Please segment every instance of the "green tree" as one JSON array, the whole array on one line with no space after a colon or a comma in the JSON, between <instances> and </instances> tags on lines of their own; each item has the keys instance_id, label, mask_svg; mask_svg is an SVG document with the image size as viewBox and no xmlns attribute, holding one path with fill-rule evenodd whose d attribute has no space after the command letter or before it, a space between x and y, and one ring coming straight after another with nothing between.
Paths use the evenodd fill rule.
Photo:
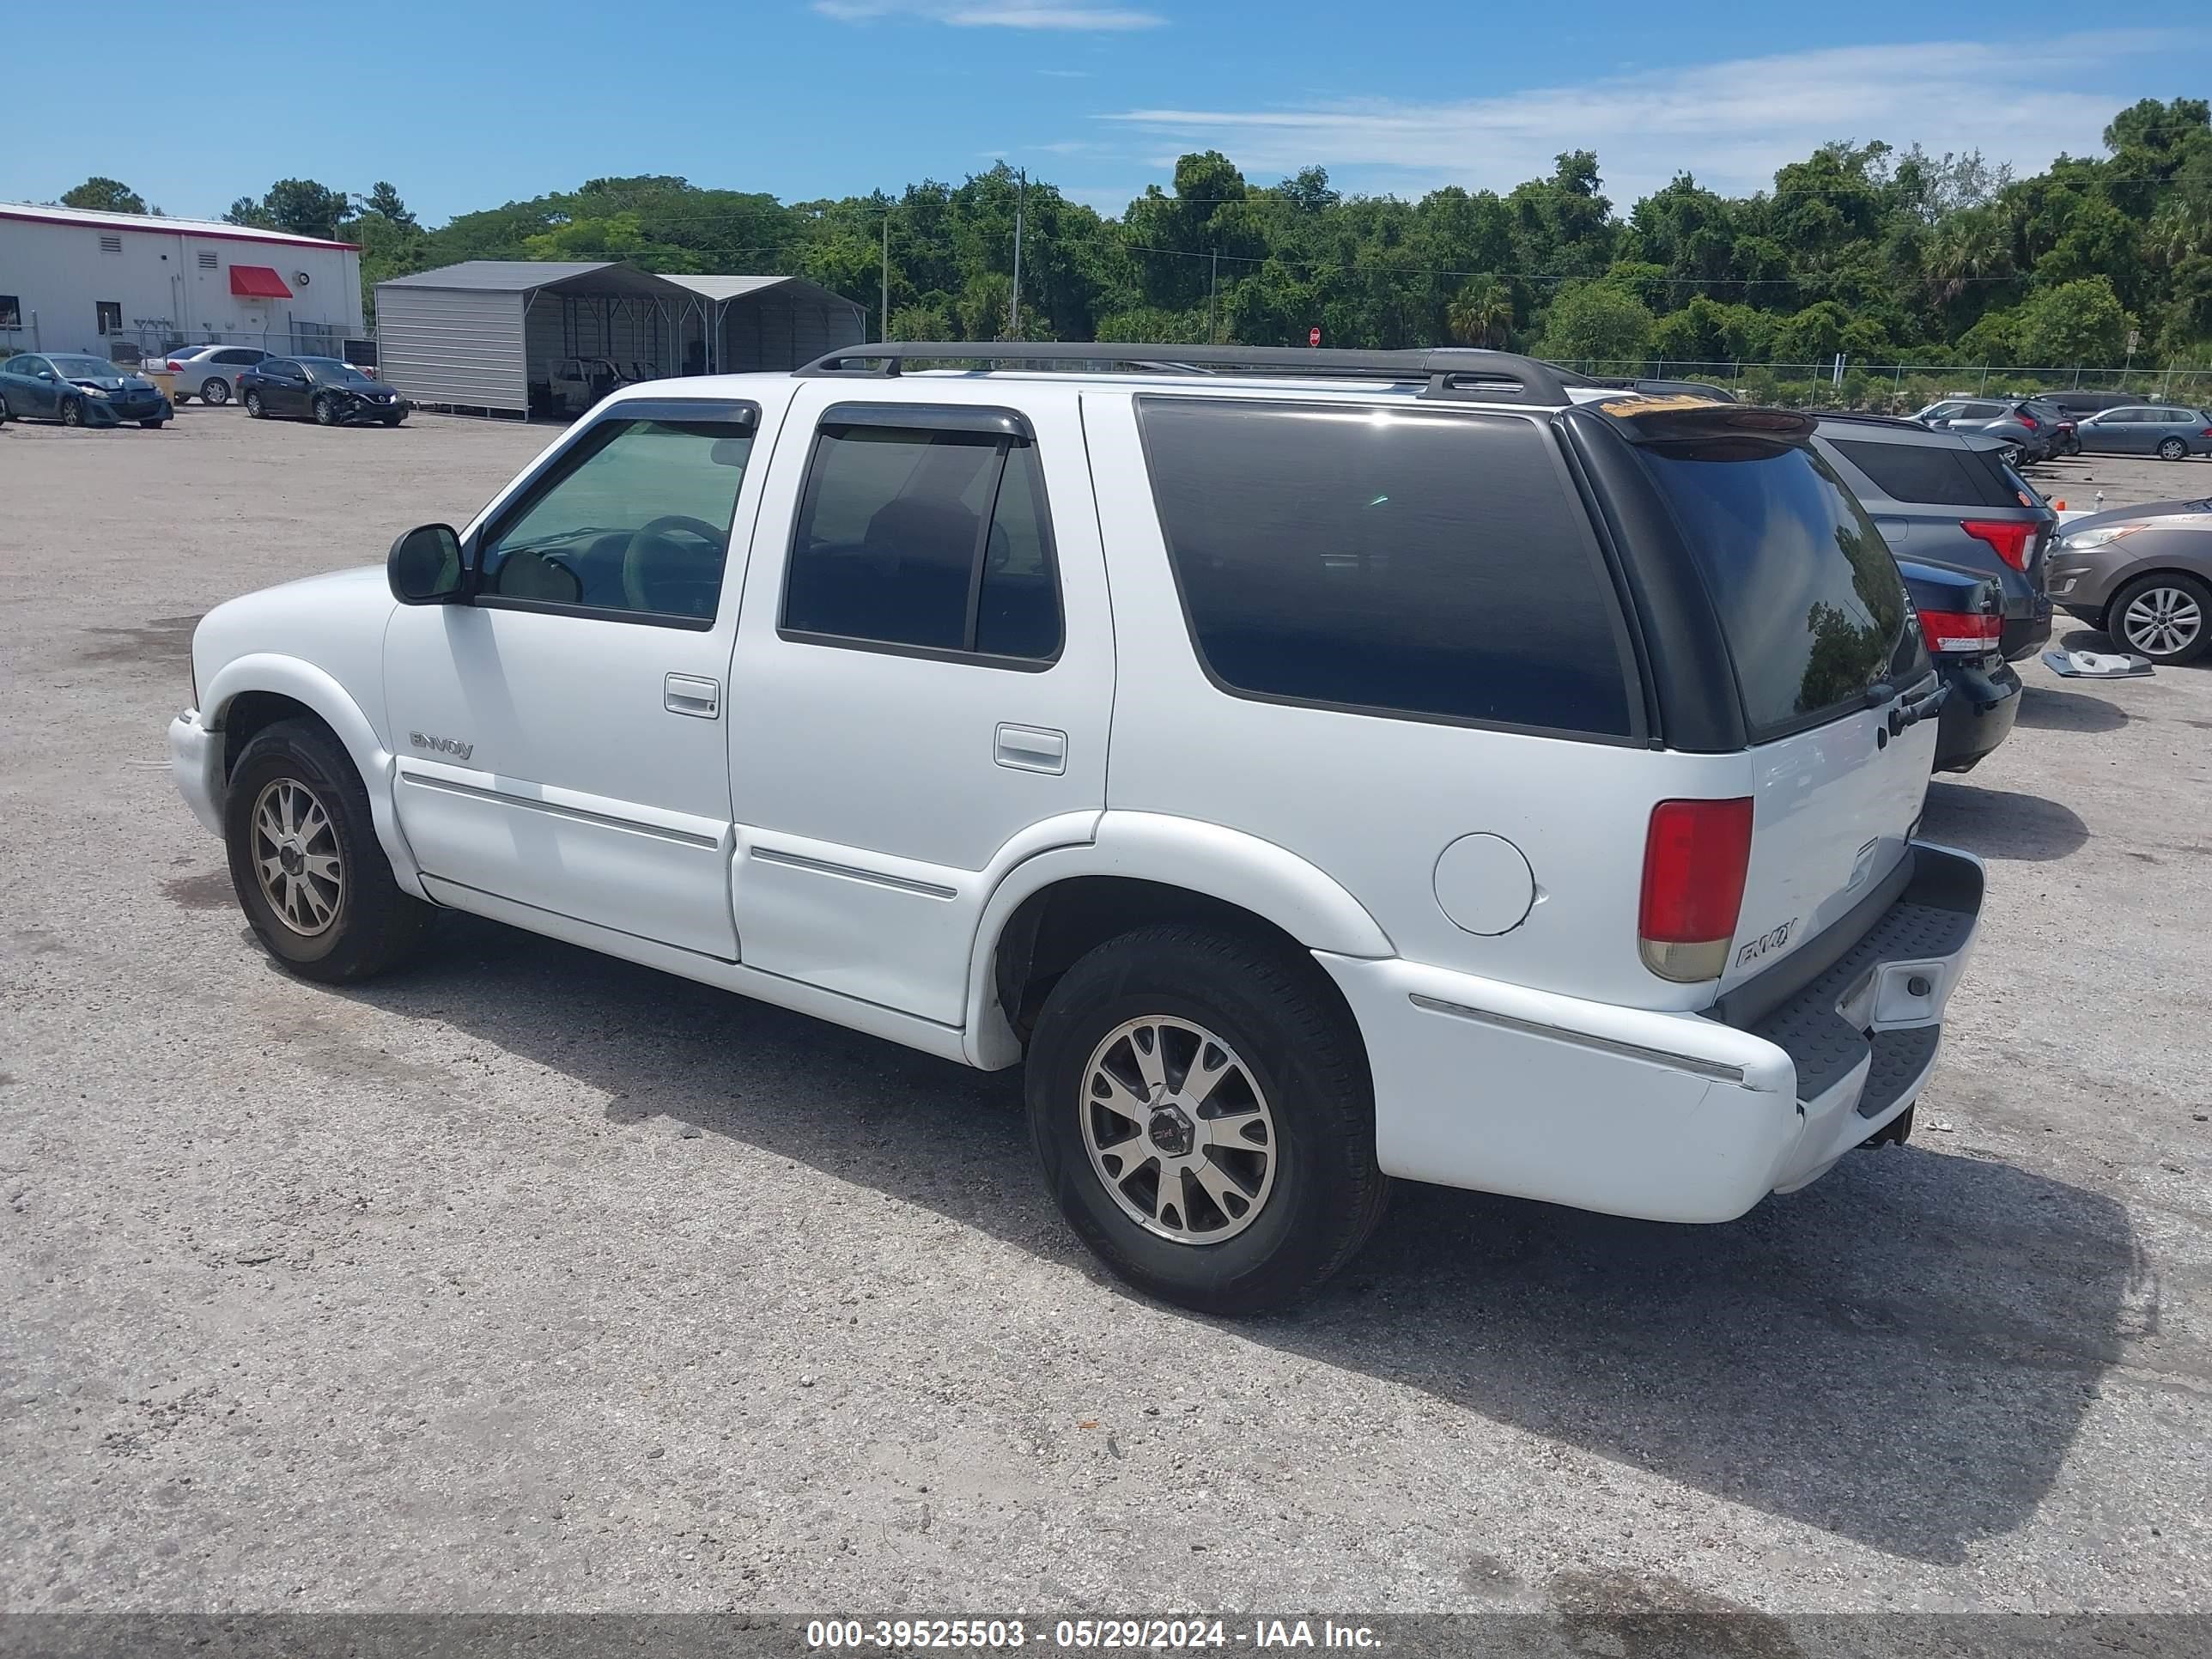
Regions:
<instances>
[{"instance_id":1,"label":"green tree","mask_svg":"<svg viewBox=\"0 0 2212 1659\"><path fill-rule=\"evenodd\" d=\"M346 193L307 179L278 179L259 200L240 197L223 216L228 222L282 230L301 235L336 240L339 224L350 216L350 204Z\"/></svg>"},{"instance_id":2,"label":"green tree","mask_svg":"<svg viewBox=\"0 0 2212 1659\"><path fill-rule=\"evenodd\" d=\"M2017 343L2035 366L2105 366L2120 362L2130 320L2108 280L2100 276L2068 282L2033 295L2019 310Z\"/></svg>"},{"instance_id":3,"label":"green tree","mask_svg":"<svg viewBox=\"0 0 2212 1659\"><path fill-rule=\"evenodd\" d=\"M1568 285L1553 301L1547 315L1540 355L1556 361L1619 364L1642 361L1648 354L1656 326L1653 312L1633 295L1610 283L1591 282Z\"/></svg>"},{"instance_id":4,"label":"green tree","mask_svg":"<svg viewBox=\"0 0 2212 1659\"><path fill-rule=\"evenodd\" d=\"M140 194L115 179L95 175L62 194L59 204L72 208L143 215L148 212L147 204Z\"/></svg>"}]
</instances>

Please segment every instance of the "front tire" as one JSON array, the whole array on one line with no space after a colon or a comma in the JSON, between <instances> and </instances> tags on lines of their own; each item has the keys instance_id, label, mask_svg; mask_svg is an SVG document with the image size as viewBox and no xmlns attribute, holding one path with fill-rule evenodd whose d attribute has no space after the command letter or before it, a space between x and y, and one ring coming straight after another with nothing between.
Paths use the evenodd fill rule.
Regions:
<instances>
[{"instance_id":1,"label":"front tire","mask_svg":"<svg viewBox=\"0 0 2212 1659\"><path fill-rule=\"evenodd\" d=\"M280 963L302 977L325 982L349 982L369 978L399 963L419 945L434 915L433 907L400 890L374 833L368 793L349 756L329 730L313 720L295 720L276 723L252 738L231 774L226 803L226 842L234 886L247 920L262 944Z\"/></svg>"},{"instance_id":2,"label":"front tire","mask_svg":"<svg viewBox=\"0 0 2212 1659\"><path fill-rule=\"evenodd\" d=\"M143 419L140 423L143 428L157 430L162 428L166 423L165 419Z\"/></svg>"},{"instance_id":3,"label":"front tire","mask_svg":"<svg viewBox=\"0 0 2212 1659\"><path fill-rule=\"evenodd\" d=\"M405 418L404 413L392 413L382 417L384 424L388 428L397 428L402 425Z\"/></svg>"},{"instance_id":4,"label":"front tire","mask_svg":"<svg viewBox=\"0 0 2212 1659\"><path fill-rule=\"evenodd\" d=\"M1032 1133L1048 1187L1069 1224L1118 1277L1162 1299L1212 1314L1249 1313L1304 1297L1352 1257L1382 1216L1389 1185L1377 1165L1371 1083L1357 1027L1310 963L1266 945L1183 926L1158 926L1127 933L1091 950L1063 975L1044 1001L1030 1045L1025 1080Z\"/></svg>"},{"instance_id":5,"label":"front tire","mask_svg":"<svg viewBox=\"0 0 2212 1659\"><path fill-rule=\"evenodd\" d=\"M2186 459L2189 452L2187 443L2179 437L2169 437L2160 441L2156 453L2160 459L2170 462L2177 462Z\"/></svg>"},{"instance_id":6,"label":"front tire","mask_svg":"<svg viewBox=\"0 0 2212 1659\"><path fill-rule=\"evenodd\" d=\"M313 406L313 416L318 424L327 427L337 425L339 421L339 415L335 400L325 393L315 398Z\"/></svg>"},{"instance_id":7,"label":"front tire","mask_svg":"<svg viewBox=\"0 0 2212 1659\"><path fill-rule=\"evenodd\" d=\"M258 419L264 418L264 411L262 400L257 389L249 389L245 394L243 401L246 412L250 418Z\"/></svg>"},{"instance_id":8,"label":"front tire","mask_svg":"<svg viewBox=\"0 0 2212 1659\"><path fill-rule=\"evenodd\" d=\"M212 406L220 406L228 404L231 397L231 388L227 381L217 376L204 381L198 394L204 404Z\"/></svg>"},{"instance_id":9,"label":"front tire","mask_svg":"<svg viewBox=\"0 0 2212 1659\"><path fill-rule=\"evenodd\" d=\"M2196 577L2177 572L2153 573L2131 581L2115 596L2109 608L2105 632L2118 645L2159 665L2186 664L2201 657L2212 647L2212 588Z\"/></svg>"},{"instance_id":10,"label":"front tire","mask_svg":"<svg viewBox=\"0 0 2212 1659\"><path fill-rule=\"evenodd\" d=\"M72 398L63 401L59 410L59 418L62 424L67 427L81 427L84 425L84 416L82 403L77 399Z\"/></svg>"}]
</instances>

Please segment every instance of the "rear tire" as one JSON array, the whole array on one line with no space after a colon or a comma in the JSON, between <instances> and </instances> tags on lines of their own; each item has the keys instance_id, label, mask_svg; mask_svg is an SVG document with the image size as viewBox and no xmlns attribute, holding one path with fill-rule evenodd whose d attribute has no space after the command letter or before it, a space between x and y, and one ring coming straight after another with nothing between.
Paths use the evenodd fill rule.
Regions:
<instances>
[{"instance_id":1,"label":"rear tire","mask_svg":"<svg viewBox=\"0 0 2212 1659\"><path fill-rule=\"evenodd\" d=\"M2170 462L2180 461L2187 458L2189 452L2188 444L2179 437L2169 437L2160 441L2157 452L2159 459Z\"/></svg>"},{"instance_id":2,"label":"rear tire","mask_svg":"<svg viewBox=\"0 0 2212 1659\"><path fill-rule=\"evenodd\" d=\"M227 381L218 377L211 377L202 384L198 394L204 404L213 406L220 406L228 404L231 397L231 388Z\"/></svg>"},{"instance_id":3,"label":"rear tire","mask_svg":"<svg viewBox=\"0 0 2212 1659\"><path fill-rule=\"evenodd\" d=\"M1025 1080L1032 1133L1048 1187L1069 1224L1116 1275L1167 1302L1214 1314L1247 1313L1302 1299L1351 1260L1381 1218L1389 1185L1377 1166L1371 1081L1357 1026L1310 963L1262 943L1170 924L1132 932L1093 949L1060 978L1042 1005L1030 1046Z\"/></svg>"},{"instance_id":4,"label":"rear tire","mask_svg":"<svg viewBox=\"0 0 2212 1659\"><path fill-rule=\"evenodd\" d=\"M264 406L258 390L250 388L246 393L243 400L246 412L250 418L258 419L265 418Z\"/></svg>"},{"instance_id":5,"label":"rear tire","mask_svg":"<svg viewBox=\"0 0 2212 1659\"><path fill-rule=\"evenodd\" d=\"M314 721L294 719L272 725L252 738L231 774L225 807L226 842L234 886L250 926L271 956L295 975L322 982L350 982L372 977L398 963L419 946L434 915L434 907L400 890L374 832L369 799L350 757L327 728Z\"/></svg>"},{"instance_id":6,"label":"rear tire","mask_svg":"<svg viewBox=\"0 0 2212 1659\"><path fill-rule=\"evenodd\" d=\"M2127 584L2113 599L2107 611L2105 631L2121 647L2160 665L2183 665L2201 658L2212 646L2212 588L2196 577L2174 571L2148 574Z\"/></svg>"}]
</instances>

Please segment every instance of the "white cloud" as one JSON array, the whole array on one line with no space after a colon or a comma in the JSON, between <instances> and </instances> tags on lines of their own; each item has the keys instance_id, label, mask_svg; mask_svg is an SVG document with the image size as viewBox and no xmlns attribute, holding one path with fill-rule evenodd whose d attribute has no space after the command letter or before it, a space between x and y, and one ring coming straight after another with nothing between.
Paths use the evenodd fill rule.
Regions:
<instances>
[{"instance_id":1,"label":"white cloud","mask_svg":"<svg viewBox=\"0 0 2212 1659\"><path fill-rule=\"evenodd\" d=\"M840 21L860 22L896 15L912 16L959 27L998 27L1036 31L1123 32L1162 27L1166 20L1154 13L1085 0L1057 4L1024 3L1020 0L814 0L815 11Z\"/></svg>"},{"instance_id":2,"label":"white cloud","mask_svg":"<svg viewBox=\"0 0 2212 1659\"><path fill-rule=\"evenodd\" d=\"M1453 183L1502 189L1550 171L1554 154L1574 148L1596 150L1609 194L1620 210L1686 169L1705 184L1732 194L1770 186L1774 170L1834 138L1923 143L1935 152L1980 149L1987 159L2037 171L2058 153L2101 154L2100 133L2115 112L2141 94L2148 68L2170 79L2179 48L2201 45L2201 39L2157 31L2107 31L2035 40L1960 41L1910 46L1856 46L1616 76L1583 83L1438 103L1366 98L1253 109L1139 108L1107 117L1157 141L1222 149L1250 173L1288 173L1318 162L1356 187L1418 189Z\"/></svg>"}]
</instances>

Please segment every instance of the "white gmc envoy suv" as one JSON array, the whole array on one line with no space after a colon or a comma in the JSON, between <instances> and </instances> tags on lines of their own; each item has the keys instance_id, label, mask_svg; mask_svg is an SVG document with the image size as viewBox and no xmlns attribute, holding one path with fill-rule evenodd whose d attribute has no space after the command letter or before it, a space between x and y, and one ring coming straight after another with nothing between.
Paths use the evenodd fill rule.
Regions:
<instances>
[{"instance_id":1,"label":"white gmc envoy suv","mask_svg":"<svg viewBox=\"0 0 2212 1659\"><path fill-rule=\"evenodd\" d=\"M1942 695L1889 550L1792 412L1613 392L1509 354L1035 345L860 347L788 374L701 378L624 388L568 429L461 532L431 525L400 536L386 568L318 576L221 605L193 638L195 702L169 730L175 779L198 817L224 841L241 907L273 956L309 979L355 981L398 963L442 907L472 912L991 1069L1020 1065L1044 1178L1069 1223L1117 1273L1168 1300L1228 1312L1294 1300L1348 1261L1376 1222L1392 1176L1671 1221L1721 1222L1820 1176L1854 1146L1904 1139L1977 926L1984 877L1973 857L1916 841Z\"/></svg>"}]
</instances>

